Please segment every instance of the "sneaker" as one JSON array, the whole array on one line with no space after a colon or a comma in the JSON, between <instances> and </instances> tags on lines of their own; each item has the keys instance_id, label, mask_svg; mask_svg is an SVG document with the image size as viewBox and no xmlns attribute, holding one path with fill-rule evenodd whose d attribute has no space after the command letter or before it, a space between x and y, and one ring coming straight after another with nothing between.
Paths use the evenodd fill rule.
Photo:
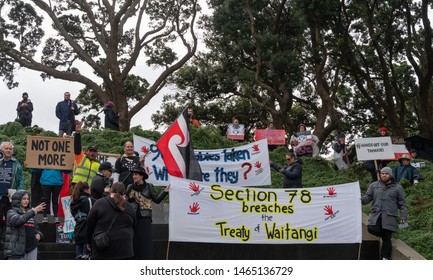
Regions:
<instances>
[{"instance_id":1,"label":"sneaker","mask_svg":"<svg viewBox=\"0 0 433 280\"><path fill-rule=\"evenodd\" d=\"M43 217L42 222L43 223L48 223L48 218L47 217Z\"/></svg>"}]
</instances>

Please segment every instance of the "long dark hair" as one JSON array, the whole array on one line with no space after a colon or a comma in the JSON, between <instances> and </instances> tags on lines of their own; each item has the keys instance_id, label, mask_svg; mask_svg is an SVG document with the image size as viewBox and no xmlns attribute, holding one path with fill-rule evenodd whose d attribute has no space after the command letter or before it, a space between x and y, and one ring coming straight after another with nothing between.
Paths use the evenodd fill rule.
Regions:
<instances>
[{"instance_id":1,"label":"long dark hair","mask_svg":"<svg viewBox=\"0 0 433 280\"><path fill-rule=\"evenodd\" d=\"M126 200L124 196L125 190L125 185L121 182L115 182L111 187L111 194L113 194L113 197L112 197L116 205L122 212L125 211L125 206L124 208L125 202Z\"/></svg>"},{"instance_id":2,"label":"long dark hair","mask_svg":"<svg viewBox=\"0 0 433 280\"><path fill-rule=\"evenodd\" d=\"M76 201L77 201L81 198L80 197L85 191L86 190L90 188L87 182L85 182L79 181L75 186L73 190L71 198L71 202Z\"/></svg>"}]
</instances>

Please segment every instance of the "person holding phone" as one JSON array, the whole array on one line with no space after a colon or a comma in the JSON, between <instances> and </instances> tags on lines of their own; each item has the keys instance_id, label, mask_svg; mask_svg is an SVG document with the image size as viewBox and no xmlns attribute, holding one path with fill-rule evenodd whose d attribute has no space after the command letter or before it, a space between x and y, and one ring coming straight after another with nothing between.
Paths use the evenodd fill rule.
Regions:
<instances>
[{"instance_id":1,"label":"person holding phone","mask_svg":"<svg viewBox=\"0 0 433 280\"><path fill-rule=\"evenodd\" d=\"M43 211L46 206L44 202L33 208L30 208L30 201L29 194L23 190L15 192L12 196L12 208L7 213L7 222L4 253L5 257L10 260L36 260L38 251L38 242L42 239L43 235L35 222L34 218L37 213Z\"/></svg>"}]
</instances>

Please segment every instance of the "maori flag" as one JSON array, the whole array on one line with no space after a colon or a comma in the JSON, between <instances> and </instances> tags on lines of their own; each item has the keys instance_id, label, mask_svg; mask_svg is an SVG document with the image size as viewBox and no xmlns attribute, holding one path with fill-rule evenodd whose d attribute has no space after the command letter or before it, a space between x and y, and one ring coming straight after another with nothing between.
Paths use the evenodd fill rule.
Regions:
<instances>
[{"instance_id":1,"label":"maori flag","mask_svg":"<svg viewBox=\"0 0 433 280\"><path fill-rule=\"evenodd\" d=\"M157 143L157 147L161 153L163 160L169 174L176 177L189 179L198 181L202 181L202 177L201 168L197 160L196 160L190 137L190 129L188 113L186 107L182 113L172 125L170 126Z\"/></svg>"}]
</instances>

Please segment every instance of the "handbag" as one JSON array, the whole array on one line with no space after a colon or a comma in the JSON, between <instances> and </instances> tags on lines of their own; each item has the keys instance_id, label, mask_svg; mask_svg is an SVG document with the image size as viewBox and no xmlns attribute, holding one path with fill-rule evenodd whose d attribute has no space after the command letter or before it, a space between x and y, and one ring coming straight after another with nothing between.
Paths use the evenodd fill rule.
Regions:
<instances>
[{"instance_id":1,"label":"handbag","mask_svg":"<svg viewBox=\"0 0 433 280\"><path fill-rule=\"evenodd\" d=\"M118 212L116 216L114 219L113 219L109 227L106 231L100 232L95 233L93 236L93 240L96 246L100 249L104 249L108 247L110 243L109 232L109 231L117 218L117 217L119 214Z\"/></svg>"}]
</instances>

